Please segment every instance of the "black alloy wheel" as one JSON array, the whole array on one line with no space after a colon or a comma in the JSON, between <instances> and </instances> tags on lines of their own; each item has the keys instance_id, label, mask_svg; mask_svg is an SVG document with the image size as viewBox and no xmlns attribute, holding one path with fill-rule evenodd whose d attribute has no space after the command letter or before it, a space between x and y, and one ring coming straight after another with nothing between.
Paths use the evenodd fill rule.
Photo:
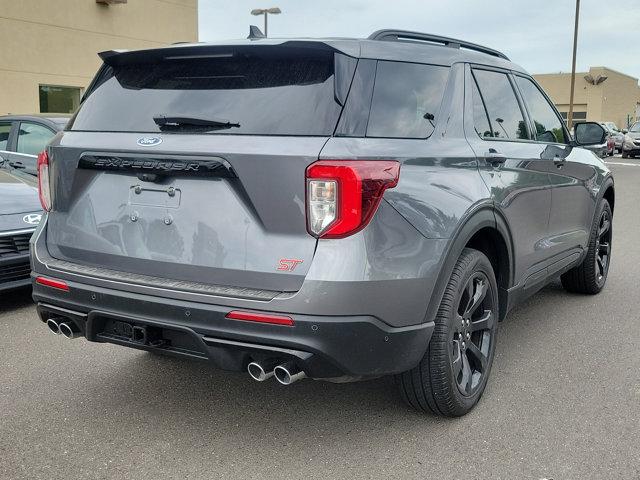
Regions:
<instances>
[{"instance_id":1,"label":"black alloy wheel","mask_svg":"<svg viewBox=\"0 0 640 480\"><path fill-rule=\"evenodd\" d=\"M493 328L495 320L495 307L493 303L494 296L490 293L491 286L487 277L483 272L477 272L467 280L457 310L457 326L453 333L451 358L454 377L459 390L465 396L472 396L477 390L487 372L489 354L493 340Z\"/></svg>"}]
</instances>

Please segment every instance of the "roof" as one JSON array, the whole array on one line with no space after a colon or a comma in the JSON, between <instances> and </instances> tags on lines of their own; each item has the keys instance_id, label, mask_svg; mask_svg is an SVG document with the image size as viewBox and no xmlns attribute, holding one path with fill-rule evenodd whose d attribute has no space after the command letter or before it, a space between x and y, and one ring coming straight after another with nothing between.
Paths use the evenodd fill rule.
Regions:
<instances>
[{"instance_id":1,"label":"roof","mask_svg":"<svg viewBox=\"0 0 640 480\"><path fill-rule=\"evenodd\" d=\"M0 116L0 120L21 121L26 121L30 120L43 121L51 126L55 126L56 128L61 129L66 125L71 117L71 114L38 113L39 114L12 114Z\"/></svg>"},{"instance_id":2,"label":"roof","mask_svg":"<svg viewBox=\"0 0 640 480\"><path fill-rule=\"evenodd\" d=\"M156 55L166 58L171 57L193 56L207 54L220 54L231 49L241 49L257 47L285 46L303 48L328 48L352 57L359 58L427 63L449 66L455 63L464 62L498 67L521 72L526 72L521 67L511 62L501 53L489 48L461 41L411 32L405 32L410 34L422 35L426 37L443 38L448 41L463 43L447 45L436 44L432 42L407 39L382 38L378 39L340 38L267 38L232 40L212 42L184 43L145 50L129 51L107 51L99 54L106 64L117 64L125 60L134 61ZM384 32L401 32L393 30L375 32L372 36Z\"/></svg>"}]
</instances>

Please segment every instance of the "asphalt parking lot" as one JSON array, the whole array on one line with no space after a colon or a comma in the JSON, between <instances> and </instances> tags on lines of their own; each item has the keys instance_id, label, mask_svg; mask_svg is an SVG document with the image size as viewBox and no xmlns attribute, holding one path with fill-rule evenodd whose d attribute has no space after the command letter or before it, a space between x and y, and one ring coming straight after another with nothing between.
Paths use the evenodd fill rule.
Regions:
<instances>
[{"instance_id":1,"label":"asphalt parking lot","mask_svg":"<svg viewBox=\"0 0 640 480\"><path fill-rule=\"evenodd\" d=\"M400 402L391 379L341 385L307 380L286 388L273 381L257 384L245 374L225 373L203 364L156 356L120 347L67 340L50 334L38 318L27 291L15 292L0 299L0 479L210 478L327 478L620 479L640 479L640 371L638 302L640 298L640 160L614 159L612 167L617 181L613 261L606 290L595 298L564 293L559 284L550 286L513 311L501 325L498 350L487 392L477 408L463 419L445 420L413 413Z\"/></svg>"}]
</instances>

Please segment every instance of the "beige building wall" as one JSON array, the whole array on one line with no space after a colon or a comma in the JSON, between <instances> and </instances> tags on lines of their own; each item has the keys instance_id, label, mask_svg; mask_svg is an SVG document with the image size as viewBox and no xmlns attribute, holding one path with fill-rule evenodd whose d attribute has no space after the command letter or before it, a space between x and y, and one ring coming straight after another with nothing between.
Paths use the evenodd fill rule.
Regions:
<instances>
[{"instance_id":1,"label":"beige building wall","mask_svg":"<svg viewBox=\"0 0 640 480\"><path fill-rule=\"evenodd\" d=\"M0 114L39 113L39 84L87 88L101 62L96 53L112 49L135 49L155 47L179 41L197 41L197 0L129 0L124 4L102 5L93 0L0 0L0 99Z\"/></svg>"},{"instance_id":2,"label":"beige building wall","mask_svg":"<svg viewBox=\"0 0 640 480\"><path fill-rule=\"evenodd\" d=\"M574 100L574 112L586 112L586 119L592 121L612 121L622 128L626 127L628 117L633 122L636 118L636 112L637 106L640 102L640 89L637 78L632 77L606 67L591 67L589 72L576 72ZM570 86L571 73L560 73L556 74L539 74L534 76L561 112L568 112L569 108ZM597 85L592 85L584 78L588 73L594 79L600 76L606 76L607 80Z\"/></svg>"}]
</instances>

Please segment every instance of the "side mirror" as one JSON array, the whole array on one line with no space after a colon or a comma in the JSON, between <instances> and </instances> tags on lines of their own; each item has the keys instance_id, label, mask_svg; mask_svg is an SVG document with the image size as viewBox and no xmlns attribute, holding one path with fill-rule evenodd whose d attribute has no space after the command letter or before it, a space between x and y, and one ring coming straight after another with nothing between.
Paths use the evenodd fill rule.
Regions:
<instances>
[{"instance_id":1,"label":"side mirror","mask_svg":"<svg viewBox=\"0 0 640 480\"><path fill-rule=\"evenodd\" d=\"M627 134L628 132L628 130L627 129L623 129L620 131L624 134Z\"/></svg>"},{"instance_id":2,"label":"side mirror","mask_svg":"<svg viewBox=\"0 0 640 480\"><path fill-rule=\"evenodd\" d=\"M607 137L607 133L601 125L595 122L582 122L574 124L575 134L575 140L578 145L595 145L604 143Z\"/></svg>"}]
</instances>

